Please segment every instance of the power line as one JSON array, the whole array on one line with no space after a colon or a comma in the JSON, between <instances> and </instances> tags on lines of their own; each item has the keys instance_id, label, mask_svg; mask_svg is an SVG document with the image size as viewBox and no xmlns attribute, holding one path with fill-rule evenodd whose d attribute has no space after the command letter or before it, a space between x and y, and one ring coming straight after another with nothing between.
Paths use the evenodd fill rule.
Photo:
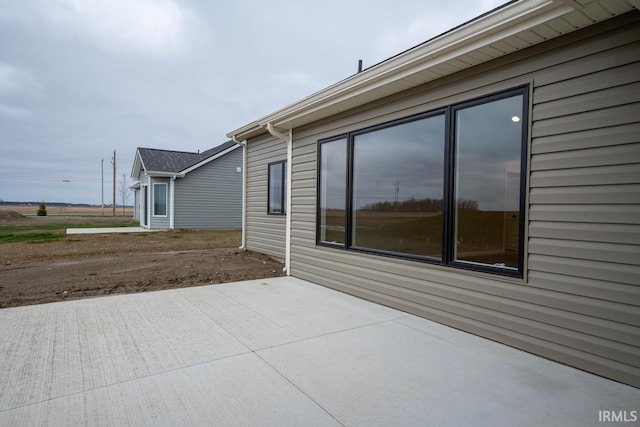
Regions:
<instances>
[{"instance_id":1,"label":"power line","mask_svg":"<svg viewBox=\"0 0 640 427\"><path fill-rule=\"evenodd\" d=\"M60 177L44 177L24 176L4 175L0 175L0 179L17 180L45 181L54 181L73 182L96 183L101 182L101 179L87 178ZM105 182L109 183L113 182L110 180L105 180Z\"/></svg>"}]
</instances>

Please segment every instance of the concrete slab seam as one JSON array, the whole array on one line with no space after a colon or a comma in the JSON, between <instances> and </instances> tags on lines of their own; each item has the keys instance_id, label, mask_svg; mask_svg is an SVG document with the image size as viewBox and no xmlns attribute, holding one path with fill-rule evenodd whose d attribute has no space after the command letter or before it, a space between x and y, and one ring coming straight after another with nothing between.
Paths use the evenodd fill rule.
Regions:
<instances>
[{"instance_id":1,"label":"concrete slab seam","mask_svg":"<svg viewBox=\"0 0 640 427\"><path fill-rule=\"evenodd\" d=\"M0 413L6 412L31 406L41 404L47 402L72 396L82 394L116 386L134 382L141 380L163 375L169 373L217 362L223 360L254 353L254 352L247 348L248 351L218 358L202 362L166 370L122 381L119 381L87 389L52 397L22 405L4 409L0 409Z\"/></svg>"},{"instance_id":2,"label":"concrete slab seam","mask_svg":"<svg viewBox=\"0 0 640 427\"><path fill-rule=\"evenodd\" d=\"M335 417L329 410L325 408L318 402L312 397L303 390L296 384L258 354L255 351L254 354L275 372L288 383L305 396L319 408L323 411L338 423L342 426L345 426L345 424Z\"/></svg>"},{"instance_id":3,"label":"concrete slab seam","mask_svg":"<svg viewBox=\"0 0 640 427\"><path fill-rule=\"evenodd\" d=\"M191 306L194 310L198 311L223 330L228 334L240 344L246 348L250 352L255 352L250 347L222 325L220 324L206 312L196 305L190 300L185 297L180 291L180 289L175 289L171 291L176 293L184 302Z\"/></svg>"}]
</instances>

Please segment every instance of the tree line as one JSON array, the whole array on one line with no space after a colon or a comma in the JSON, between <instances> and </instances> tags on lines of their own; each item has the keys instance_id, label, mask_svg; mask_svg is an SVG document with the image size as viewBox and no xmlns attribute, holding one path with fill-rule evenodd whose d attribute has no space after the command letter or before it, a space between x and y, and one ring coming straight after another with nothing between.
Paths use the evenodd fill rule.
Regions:
<instances>
[{"instance_id":1,"label":"tree line","mask_svg":"<svg viewBox=\"0 0 640 427\"><path fill-rule=\"evenodd\" d=\"M402 201L383 201L364 205L359 210L365 211L382 212L441 212L443 209L443 199L433 199L429 198L419 199L413 197ZM459 210L478 210L478 201L461 199L457 201L457 206Z\"/></svg>"}]
</instances>

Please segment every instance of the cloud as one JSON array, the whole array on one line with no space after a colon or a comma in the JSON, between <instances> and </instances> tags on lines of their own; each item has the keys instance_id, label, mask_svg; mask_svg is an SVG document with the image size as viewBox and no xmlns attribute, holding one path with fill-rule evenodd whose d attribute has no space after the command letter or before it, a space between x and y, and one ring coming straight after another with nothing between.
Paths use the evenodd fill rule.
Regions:
<instances>
[{"instance_id":1,"label":"cloud","mask_svg":"<svg viewBox=\"0 0 640 427\"><path fill-rule=\"evenodd\" d=\"M293 102L297 99L307 96L321 89L331 83L320 80L320 76L313 73L295 69L287 70L281 69L269 77L270 89L275 92L272 96L280 101L278 105L287 105ZM287 88L284 94L282 90L283 86Z\"/></svg>"},{"instance_id":2,"label":"cloud","mask_svg":"<svg viewBox=\"0 0 640 427\"><path fill-rule=\"evenodd\" d=\"M419 14L407 25L394 28L382 34L376 44L376 49L380 57L386 58L413 47L417 45L457 26L464 22L474 18L484 12L492 9L504 3L504 0L485 0L471 3L468 7L461 11L459 6L447 9L444 5L436 14L426 10L424 14Z\"/></svg>"},{"instance_id":3,"label":"cloud","mask_svg":"<svg viewBox=\"0 0 640 427\"><path fill-rule=\"evenodd\" d=\"M88 35L106 48L133 50L138 52L161 56L178 53L187 47L187 28L192 17L188 10L173 0L62 0L54 3L47 3L48 14L44 17L58 27L70 32L78 32L82 35Z\"/></svg>"},{"instance_id":4,"label":"cloud","mask_svg":"<svg viewBox=\"0 0 640 427\"><path fill-rule=\"evenodd\" d=\"M15 107L8 105L0 104L0 116L5 116L11 118L23 118L28 116L31 114L26 110L19 107Z\"/></svg>"},{"instance_id":5,"label":"cloud","mask_svg":"<svg viewBox=\"0 0 640 427\"><path fill-rule=\"evenodd\" d=\"M277 85L292 85L300 87L307 89L317 88L320 83L315 75L301 70L295 70L287 69L278 74L273 75L273 79Z\"/></svg>"},{"instance_id":6,"label":"cloud","mask_svg":"<svg viewBox=\"0 0 640 427\"><path fill-rule=\"evenodd\" d=\"M408 26L388 32L381 37L378 43L378 49L380 52L380 56L387 57L416 45L437 34L443 28L449 28L445 22L443 25L443 20L439 19L435 20L428 17L419 17L412 21Z\"/></svg>"},{"instance_id":7,"label":"cloud","mask_svg":"<svg viewBox=\"0 0 640 427\"><path fill-rule=\"evenodd\" d=\"M404 0L401 5L381 0L354 0L350 2L317 2L308 8L290 0L273 3L193 0L0 0L0 40L6 40L0 52L0 135L0 153L0 171L16 166L18 176L66 176L59 167L89 178L99 171L101 157L108 161L114 148L118 155L118 172L129 172L137 145L182 150L206 149L224 141L227 132L356 73L357 59L363 59L366 67L421 42L490 8L477 1L459 0L444 3L433 0ZM4 187L0 179L2 198L37 200L43 197L40 183L14 181ZM60 196L64 201L96 201L94 192L78 188L73 194ZM374 54L385 36L388 44L383 55ZM424 20L423 17L445 14L446 22ZM76 188L74 182L58 185L64 188ZM402 177L401 195L409 188Z\"/></svg>"},{"instance_id":8,"label":"cloud","mask_svg":"<svg viewBox=\"0 0 640 427\"><path fill-rule=\"evenodd\" d=\"M16 119L25 118L31 114L26 109L12 105L15 100L19 99L24 100L25 97L39 93L40 86L38 82L29 71L11 65L0 63L0 117L6 117L12 119Z\"/></svg>"},{"instance_id":9,"label":"cloud","mask_svg":"<svg viewBox=\"0 0 640 427\"><path fill-rule=\"evenodd\" d=\"M21 68L6 64L0 63L0 94L17 93L23 94L37 92L39 88L39 83L30 72Z\"/></svg>"}]
</instances>

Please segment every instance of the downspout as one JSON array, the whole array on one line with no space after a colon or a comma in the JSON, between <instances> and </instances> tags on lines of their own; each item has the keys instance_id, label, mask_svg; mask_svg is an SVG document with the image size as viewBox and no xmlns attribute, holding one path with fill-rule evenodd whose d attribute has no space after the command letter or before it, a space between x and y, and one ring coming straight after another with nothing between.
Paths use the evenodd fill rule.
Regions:
<instances>
[{"instance_id":1,"label":"downspout","mask_svg":"<svg viewBox=\"0 0 640 427\"><path fill-rule=\"evenodd\" d=\"M276 130L274 126L273 126L271 122L266 123L266 127L269 133L273 136L285 142L289 140L288 136Z\"/></svg>"},{"instance_id":2,"label":"downspout","mask_svg":"<svg viewBox=\"0 0 640 427\"><path fill-rule=\"evenodd\" d=\"M169 194L170 202L170 229L174 229L175 227L174 210L175 202L174 204L175 194L174 188L176 176L172 175L170 181L169 190L170 196Z\"/></svg>"},{"instance_id":3,"label":"downspout","mask_svg":"<svg viewBox=\"0 0 640 427\"><path fill-rule=\"evenodd\" d=\"M286 232L285 255L285 265L284 270L287 276L291 275L290 267L291 265L291 227L292 217L291 213L292 203L292 152L293 130L289 129L289 135L287 146L287 178L286 183L287 189L286 212Z\"/></svg>"},{"instance_id":4,"label":"downspout","mask_svg":"<svg viewBox=\"0 0 640 427\"><path fill-rule=\"evenodd\" d=\"M282 271L288 276L290 276L291 246L291 195L292 145L293 136L292 129L289 129L288 135L285 134L276 130L271 122L267 122L266 127L267 131L273 136L287 143L287 168L286 191L287 195L286 206L286 213L285 252L285 265Z\"/></svg>"},{"instance_id":5,"label":"downspout","mask_svg":"<svg viewBox=\"0 0 640 427\"><path fill-rule=\"evenodd\" d=\"M247 169L247 140L241 141L237 140L236 136L234 134L231 139L236 143L241 145L243 150L242 163L242 233L240 250L246 250L246 203L247 175L246 169Z\"/></svg>"}]
</instances>

